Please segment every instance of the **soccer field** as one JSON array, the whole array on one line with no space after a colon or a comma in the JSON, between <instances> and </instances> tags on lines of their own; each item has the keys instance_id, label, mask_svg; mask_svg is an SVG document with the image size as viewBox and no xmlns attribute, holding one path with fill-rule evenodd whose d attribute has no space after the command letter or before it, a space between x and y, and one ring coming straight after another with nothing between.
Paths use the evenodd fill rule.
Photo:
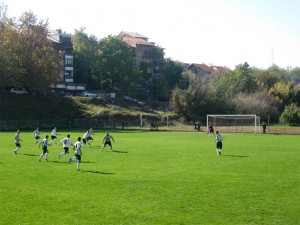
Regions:
<instances>
[{"instance_id":1,"label":"soccer field","mask_svg":"<svg viewBox=\"0 0 300 225\"><path fill-rule=\"evenodd\" d=\"M76 171L76 163L68 163L67 156L57 157L63 150L62 146L53 145L49 147L49 161L37 161L41 151L34 142L33 131L21 133L21 148L17 155L12 153L15 148L14 139L15 132L0 132L0 224L56 225L71 224L137 225L148 224L222 224L259 225L263 224L278 225L293 225L300 224L300 178L299 135L281 135L223 134L223 149L222 156L218 157L215 150L214 137L202 132L138 131L124 131L111 131L115 140L113 153L107 146L102 152L99 151L105 131L95 131L92 144L83 147L81 171ZM59 132L59 141L69 133L74 144L78 136L83 136L84 131ZM51 131L42 131L41 139ZM71 148L71 157L75 156Z\"/></svg>"}]
</instances>

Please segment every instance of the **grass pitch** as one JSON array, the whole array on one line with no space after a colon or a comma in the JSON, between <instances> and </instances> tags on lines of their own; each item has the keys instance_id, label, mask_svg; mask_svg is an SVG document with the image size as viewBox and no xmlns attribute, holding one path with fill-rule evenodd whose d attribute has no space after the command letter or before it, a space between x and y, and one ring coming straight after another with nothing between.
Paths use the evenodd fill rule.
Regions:
<instances>
[{"instance_id":1,"label":"grass pitch","mask_svg":"<svg viewBox=\"0 0 300 225\"><path fill-rule=\"evenodd\" d=\"M0 132L0 224L44 224L82 224L131 224L173 224L238 224L242 225L263 224L300 224L299 185L300 175L299 136L238 134L223 134L223 153L221 157L216 156L214 137L208 137L205 133L193 132L129 131L111 131L115 141L113 153L107 146L102 152L99 151L105 131L99 131L94 134L94 142L83 147L81 171L76 172L76 163L68 163L66 155L58 160L58 154L63 150L62 146L53 145L49 147L49 161L37 162L41 151L34 142L33 132L21 132L22 147L18 154L14 155L14 132ZM78 136L83 136L84 131L72 131L68 132L59 132L59 141L69 133L74 144ZM41 134L41 138L50 133L50 129Z\"/></svg>"}]
</instances>

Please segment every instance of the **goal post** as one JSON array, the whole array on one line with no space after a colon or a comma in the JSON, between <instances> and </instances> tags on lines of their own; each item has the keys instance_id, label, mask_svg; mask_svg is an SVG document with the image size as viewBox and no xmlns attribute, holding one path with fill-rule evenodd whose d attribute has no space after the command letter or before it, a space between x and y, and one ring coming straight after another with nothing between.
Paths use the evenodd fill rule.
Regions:
<instances>
[{"instance_id":1,"label":"goal post","mask_svg":"<svg viewBox=\"0 0 300 225\"><path fill-rule=\"evenodd\" d=\"M240 114L234 114L230 115L230 114L226 115L218 114L212 115L214 114L208 114L207 117L207 132L210 124L214 127L214 130L220 130L223 132L245 133L252 133L256 134L258 131L260 124L260 117L254 114L244 114L246 115Z\"/></svg>"}]
</instances>

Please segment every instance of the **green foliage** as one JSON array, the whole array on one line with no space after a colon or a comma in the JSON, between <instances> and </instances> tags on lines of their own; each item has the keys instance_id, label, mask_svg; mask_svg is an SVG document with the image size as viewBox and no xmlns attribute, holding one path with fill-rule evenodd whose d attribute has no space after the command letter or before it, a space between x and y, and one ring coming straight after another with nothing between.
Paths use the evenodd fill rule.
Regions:
<instances>
[{"instance_id":1,"label":"green foliage","mask_svg":"<svg viewBox=\"0 0 300 225\"><path fill-rule=\"evenodd\" d=\"M101 87L101 79L94 79L97 72L96 64L100 53L97 38L94 36L89 36L84 32L84 28L80 28L79 30L75 30L75 32L72 38L74 54L74 79L76 82L86 84L88 89L97 89Z\"/></svg>"},{"instance_id":2,"label":"green foliage","mask_svg":"<svg viewBox=\"0 0 300 225\"><path fill-rule=\"evenodd\" d=\"M299 154L298 149L299 137L295 135L237 135L223 134L223 153L221 157L216 157L214 138L198 132L156 132L134 131L110 131L115 140L113 146L116 152L111 152L109 148L99 151L105 131L94 131L94 142L82 148L83 153L80 173L76 171L76 163L67 163L67 156L57 157L63 150L62 146L53 145L49 147L49 161L37 162L42 150L34 144L33 129L28 132L21 131L22 147L17 155L12 154L14 149L13 132L1 132L0 139L2 150L0 160L1 167L0 210L1 224L58 224L62 225L77 224L172 224L243 225L272 225L277 224L294 225L299 223L299 182ZM58 130L59 140L70 134L73 141L82 136L85 130ZM43 137L52 130L41 130ZM75 153L70 150L71 158Z\"/></svg>"},{"instance_id":3,"label":"green foliage","mask_svg":"<svg viewBox=\"0 0 300 225\"><path fill-rule=\"evenodd\" d=\"M247 63L246 63L236 66L236 68L233 72L224 74L221 75L219 80L216 83L216 91L218 96L222 97L231 98L233 97L237 94L242 92L245 93L251 93L256 91L257 89L257 84L253 75L253 72Z\"/></svg>"},{"instance_id":4,"label":"green foliage","mask_svg":"<svg viewBox=\"0 0 300 225\"><path fill-rule=\"evenodd\" d=\"M110 88L114 89L115 87L122 88L128 87L132 83L137 81L139 75L139 71L134 58L132 55L132 51L129 45L115 37L109 35L108 37L101 39L99 43L99 48L101 53L98 59L97 64L97 72L96 76L101 78L103 80L108 84Z\"/></svg>"},{"instance_id":5,"label":"green foliage","mask_svg":"<svg viewBox=\"0 0 300 225\"><path fill-rule=\"evenodd\" d=\"M268 92L264 90L260 91L259 91L249 94L245 93L241 93L235 96L232 100L235 109L234 112L238 114L254 114L258 115L262 118L270 118L275 121L277 117L278 119L278 112L277 103L274 96L268 94Z\"/></svg>"},{"instance_id":6,"label":"green foliage","mask_svg":"<svg viewBox=\"0 0 300 225\"><path fill-rule=\"evenodd\" d=\"M47 38L47 28L48 24L47 22L39 21L33 13L29 11L22 14L18 21L14 22L11 20L5 23L1 23L0 42L0 86L4 87L9 86L13 86L26 87L30 89L39 91L43 93L50 91L50 85L56 83L59 77L60 67L60 61L59 54L55 52L51 44Z\"/></svg>"},{"instance_id":7,"label":"green foliage","mask_svg":"<svg viewBox=\"0 0 300 225\"><path fill-rule=\"evenodd\" d=\"M158 77L160 78L155 79L155 91L154 95L156 100L161 101L168 101L170 96L170 92L171 88L170 89L169 84L165 75L163 74Z\"/></svg>"},{"instance_id":8,"label":"green foliage","mask_svg":"<svg viewBox=\"0 0 300 225\"><path fill-rule=\"evenodd\" d=\"M274 84L274 86L270 89L270 93L275 96L275 97L280 105L280 107L282 110L285 106L297 101L297 99L299 95L299 88L292 82L287 82L281 81L283 82L278 82Z\"/></svg>"},{"instance_id":9,"label":"green foliage","mask_svg":"<svg viewBox=\"0 0 300 225\"><path fill-rule=\"evenodd\" d=\"M231 106L230 102L223 98L218 98L215 94L212 88L211 84L203 80L198 80L191 82L188 90L183 90L177 87L173 90L172 95L171 101L172 105L174 111L182 115L188 120L194 120L205 119L207 114L215 113L217 112L230 113Z\"/></svg>"},{"instance_id":10,"label":"green foliage","mask_svg":"<svg viewBox=\"0 0 300 225\"><path fill-rule=\"evenodd\" d=\"M165 63L164 68L164 73L166 77L168 84L170 90L171 90L179 83L182 78L182 74L184 70L183 64L182 63L178 61L169 60Z\"/></svg>"},{"instance_id":11,"label":"green foliage","mask_svg":"<svg viewBox=\"0 0 300 225\"><path fill-rule=\"evenodd\" d=\"M293 103L291 105L285 106L285 108L281 116L280 117L280 122L283 123L289 124L293 125L298 124L300 123L300 107L297 106L297 104Z\"/></svg>"},{"instance_id":12,"label":"green foliage","mask_svg":"<svg viewBox=\"0 0 300 225\"><path fill-rule=\"evenodd\" d=\"M257 82L259 88L262 88L268 91L268 90L274 86L277 81L278 83L280 79L278 74L276 73L272 73L271 71L265 70L259 70L254 73L254 76Z\"/></svg>"},{"instance_id":13,"label":"green foliage","mask_svg":"<svg viewBox=\"0 0 300 225\"><path fill-rule=\"evenodd\" d=\"M291 72L290 70L290 79L295 82L298 83L300 83L300 68L298 67L294 68Z\"/></svg>"}]
</instances>

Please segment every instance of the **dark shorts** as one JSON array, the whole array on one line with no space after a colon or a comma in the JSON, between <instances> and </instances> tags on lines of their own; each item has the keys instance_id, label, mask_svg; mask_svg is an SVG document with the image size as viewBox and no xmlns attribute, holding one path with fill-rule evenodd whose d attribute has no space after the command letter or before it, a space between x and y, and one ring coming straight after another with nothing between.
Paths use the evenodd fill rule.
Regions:
<instances>
[{"instance_id":1,"label":"dark shorts","mask_svg":"<svg viewBox=\"0 0 300 225\"><path fill-rule=\"evenodd\" d=\"M105 147L107 145L112 146L111 143L111 141L106 141L104 144Z\"/></svg>"},{"instance_id":2,"label":"dark shorts","mask_svg":"<svg viewBox=\"0 0 300 225\"><path fill-rule=\"evenodd\" d=\"M38 136L36 136L35 139L38 140L41 138Z\"/></svg>"},{"instance_id":3,"label":"dark shorts","mask_svg":"<svg viewBox=\"0 0 300 225\"><path fill-rule=\"evenodd\" d=\"M64 147L64 149L65 153L69 153L69 148L68 147Z\"/></svg>"},{"instance_id":4,"label":"dark shorts","mask_svg":"<svg viewBox=\"0 0 300 225\"><path fill-rule=\"evenodd\" d=\"M18 147L21 147L20 143L16 143L14 144Z\"/></svg>"},{"instance_id":5,"label":"dark shorts","mask_svg":"<svg viewBox=\"0 0 300 225\"><path fill-rule=\"evenodd\" d=\"M53 139L57 139L57 137L52 135L51 137L52 141Z\"/></svg>"},{"instance_id":6,"label":"dark shorts","mask_svg":"<svg viewBox=\"0 0 300 225\"><path fill-rule=\"evenodd\" d=\"M81 160L81 155L75 154L75 156L80 162Z\"/></svg>"},{"instance_id":7,"label":"dark shorts","mask_svg":"<svg viewBox=\"0 0 300 225\"><path fill-rule=\"evenodd\" d=\"M93 140L93 138L92 137L88 137L87 140Z\"/></svg>"},{"instance_id":8,"label":"dark shorts","mask_svg":"<svg viewBox=\"0 0 300 225\"><path fill-rule=\"evenodd\" d=\"M222 149L222 142L217 142L216 145L217 149Z\"/></svg>"},{"instance_id":9,"label":"dark shorts","mask_svg":"<svg viewBox=\"0 0 300 225\"><path fill-rule=\"evenodd\" d=\"M43 154L49 153L48 152L48 150L46 146L43 146L42 148Z\"/></svg>"},{"instance_id":10,"label":"dark shorts","mask_svg":"<svg viewBox=\"0 0 300 225\"><path fill-rule=\"evenodd\" d=\"M84 138L82 139L84 144L86 144L87 141L92 140L94 139L91 137L87 137L86 139Z\"/></svg>"}]
</instances>

